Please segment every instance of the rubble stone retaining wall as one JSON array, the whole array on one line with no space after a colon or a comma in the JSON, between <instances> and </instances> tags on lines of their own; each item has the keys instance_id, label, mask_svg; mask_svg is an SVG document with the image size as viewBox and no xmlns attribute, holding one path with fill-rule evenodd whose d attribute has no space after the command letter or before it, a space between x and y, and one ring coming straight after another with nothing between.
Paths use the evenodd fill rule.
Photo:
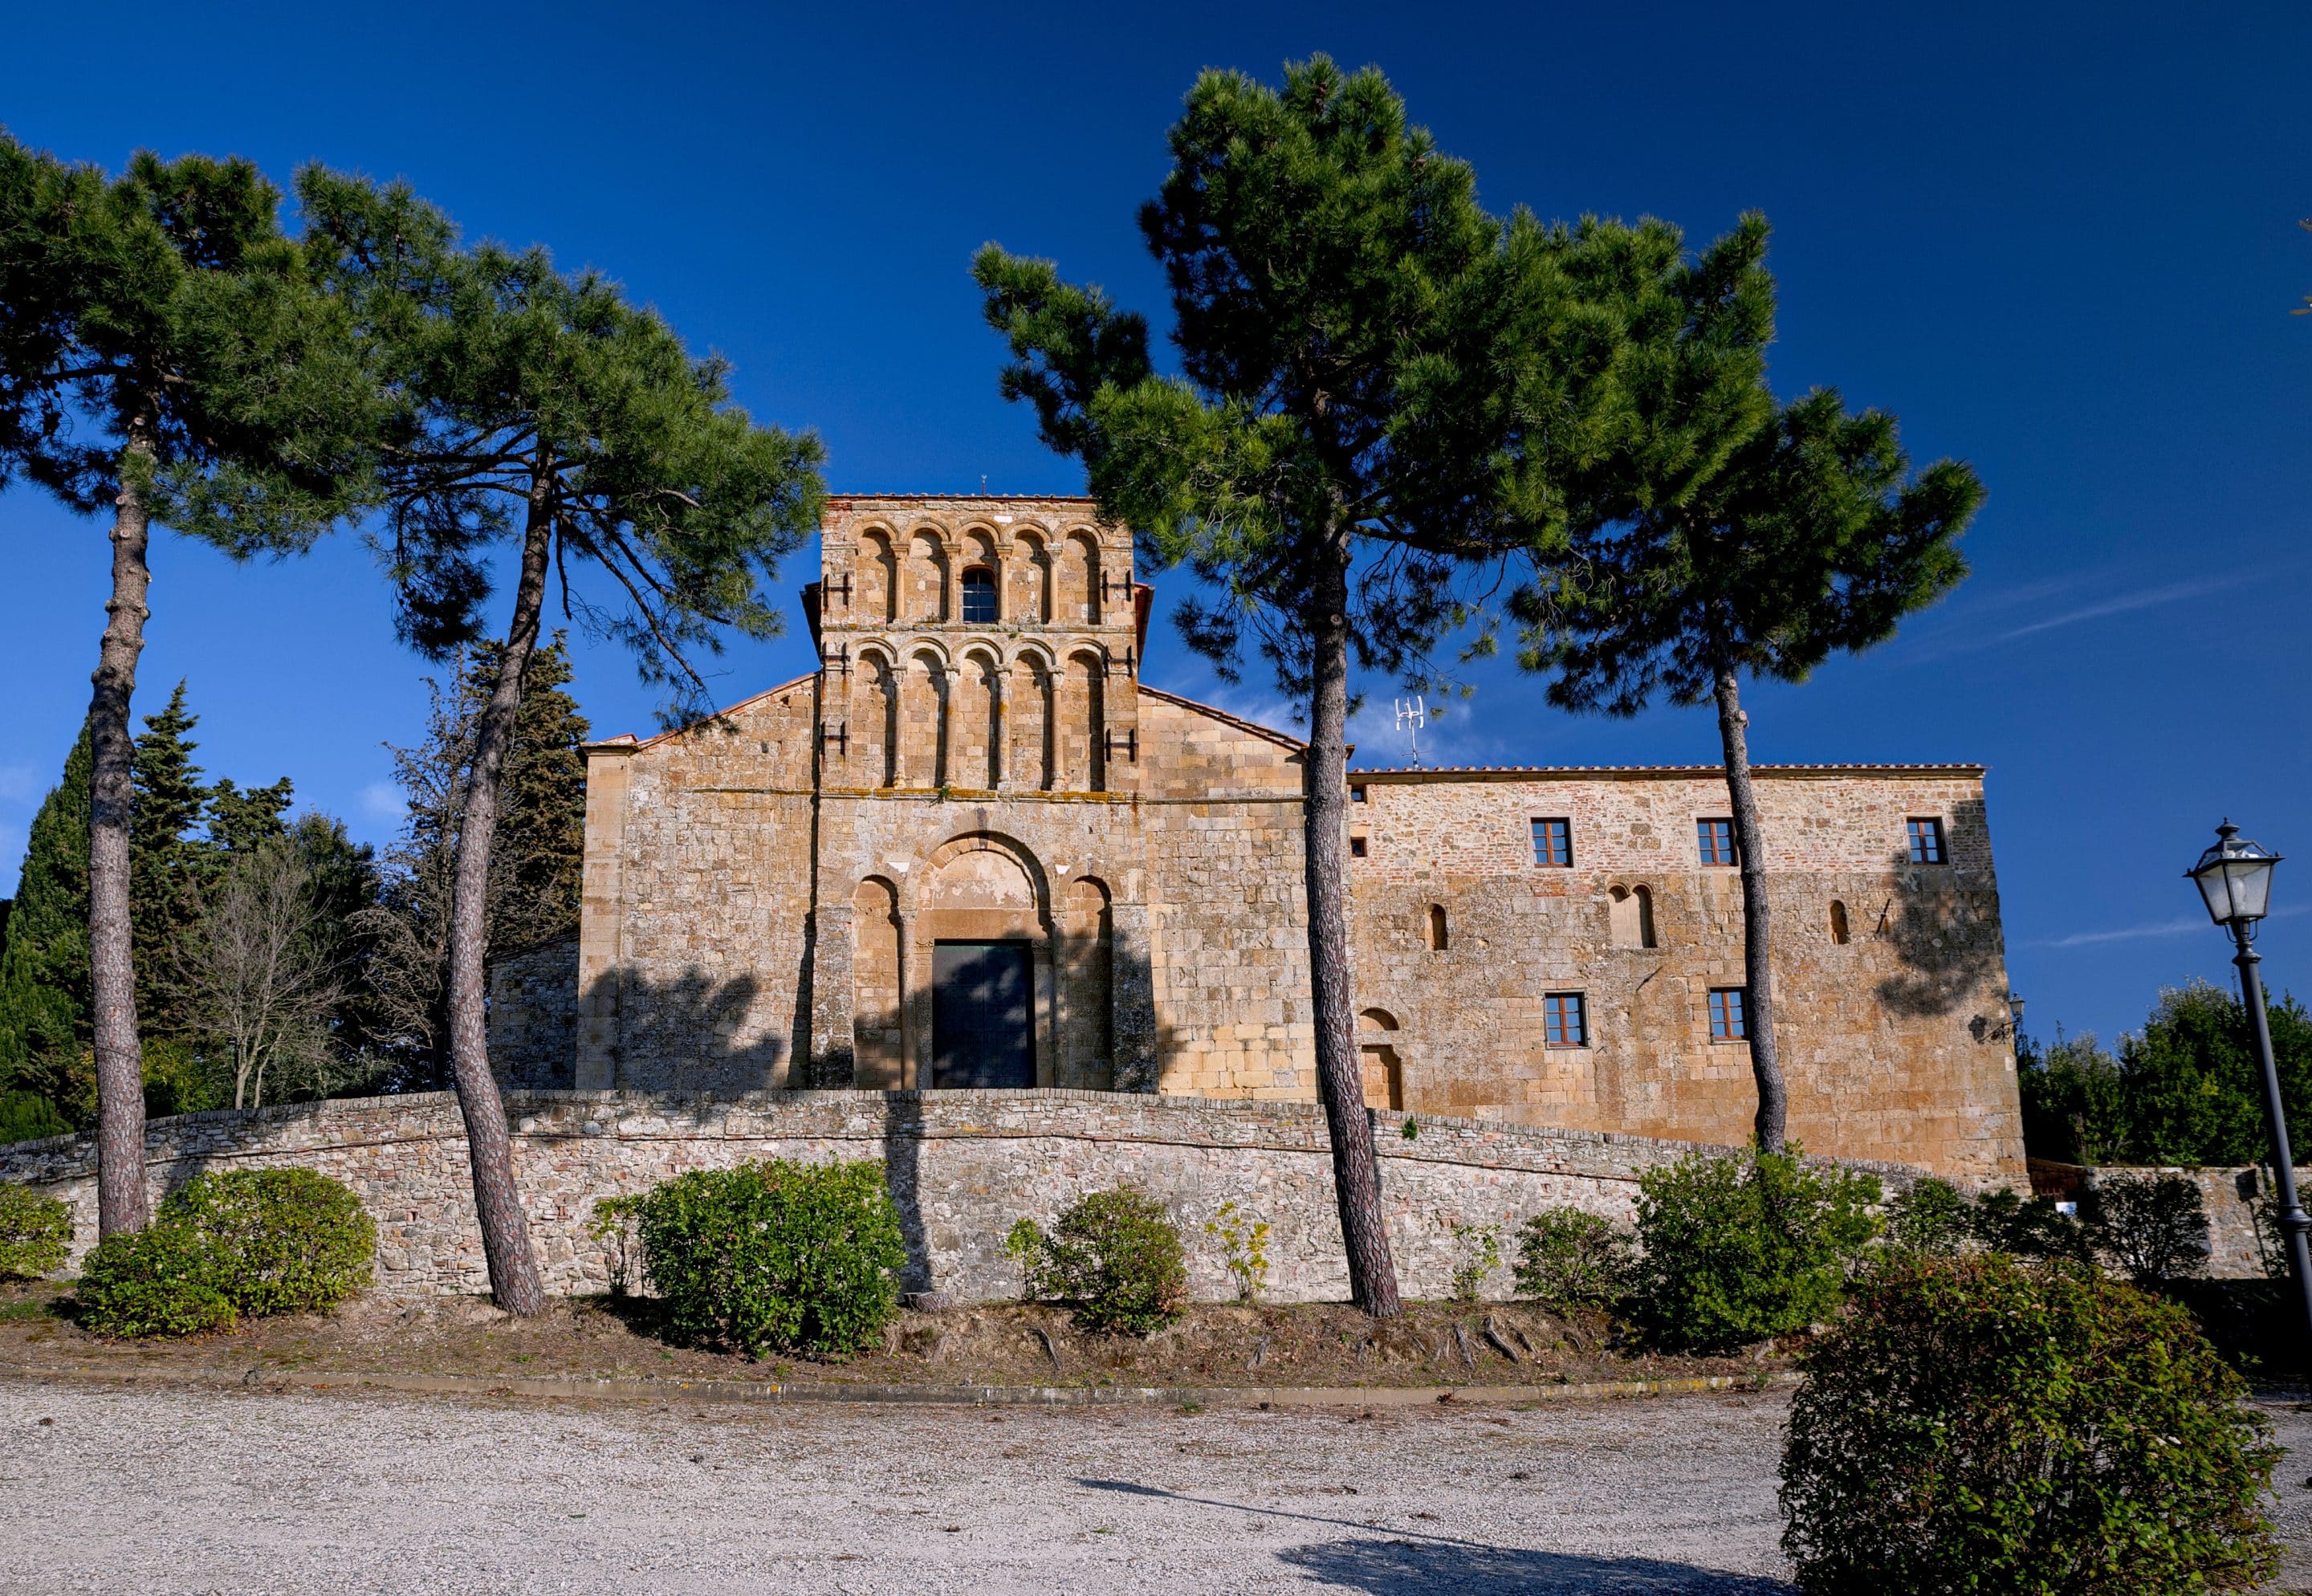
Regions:
<instances>
[{"instance_id":1,"label":"rubble stone retaining wall","mask_svg":"<svg viewBox=\"0 0 2312 1596\"><path fill-rule=\"evenodd\" d=\"M646 1188L681 1172L769 1158L884 1160L911 1248L908 1290L936 1290L963 1301L1010 1297L1020 1284L1002 1240L1021 1216L1045 1223L1085 1192L1133 1182L1169 1205L1187 1241L1193 1295L1211 1301L1235 1294L1216 1242L1203 1230L1224 1201L1270 1224L1268 1294L1279 1301L1344 1299L1348 1285L1335 1214L1326 1123L1318 1106L1050 1089L1016 1092L796 1092L720 1100L615 1092L530 1091L507 1094L516 1167L549 1291L571 1295L606 1289L610 1257L584 1228L598 1199ZM304 1166L342 1179L360 1196L380 1226L379 1289L405 1295L486 1291L459 1105L451 1093L431 1093L182 1116L147 1127L147 1173L155 1198L207 1169ZM1516 1225L1545 1205L1571 1205L1621 1220L1632 1215L1639 1174L1696 1150L1691 1144L1380 1112L1374 1115L1383 1187L1403 1287L1409 1297L1442 1297L1484 1227L1498 1226L1502 1265L1485 1284L1488 1295L1507 1293ZM93 1140L55 1138L0 1148L0 1180L30 1184L67 1199L74 1212L75 1259L93 1241L96 1224ZM1919 1172L1901 1165L1867 1165L1896 1187Z\"/></svg>"}]
</instances>

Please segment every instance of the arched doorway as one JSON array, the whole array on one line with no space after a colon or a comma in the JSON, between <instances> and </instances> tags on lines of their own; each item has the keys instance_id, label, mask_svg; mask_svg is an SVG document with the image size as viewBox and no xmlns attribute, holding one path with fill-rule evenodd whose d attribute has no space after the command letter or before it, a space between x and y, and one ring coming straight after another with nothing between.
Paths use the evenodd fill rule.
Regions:
<instances>
[{"instance_id":1,"label":"arched doorway","mask_svg":"<svg viewBox=\"0 0 2312 1596\"><path fill-rule=\"evenodd\" d=\"M1039 869L1005 840L980 834L950 842L934 854L924 886L919 938L927 947L928 989L921 994L922 1034L928 1042L917 1083L938 1088L1019 1089L1037 1086L1047 1071L1052 1050L1047 1022L1052 978L1051 932Z\"/></svg>"}]
</instances>

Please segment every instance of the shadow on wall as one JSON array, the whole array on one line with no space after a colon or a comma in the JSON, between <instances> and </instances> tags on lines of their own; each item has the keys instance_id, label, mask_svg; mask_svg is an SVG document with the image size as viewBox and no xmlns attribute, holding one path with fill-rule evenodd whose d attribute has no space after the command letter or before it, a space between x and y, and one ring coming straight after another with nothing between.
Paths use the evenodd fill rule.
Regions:
<instances>
[{"instance_id":1,"label":"shadow on wall","mask_svg":"<svg viewBox=\"0 0 2312 1596\"><path fill-rule=\"evenodd\" d=\"M751 973L720 981L695 967L674 978L657 983L631 968L601 976L581 1005L581 1013L615 1009L621 1015L614 1078L619 1088L725 1096L784 1087L784 1070L791 1053L788 1035L766 1024L773 1018L757 1013L764 984ZM559 1084L572 1083L568 1072ZM630 1063L643 1067L630 1074Z\"/></svg>"},{"instance_id":2,"label":"shadow on wall","mask_svg":"<svg viewBox=\"0 0 2312 1596\"><path fill-rule=\"evenodd\" d=\"M1890 942L1905 969L1878 984L1877 994L1886 1007L1906 1017L1927 1018L1949 1014L1976 998L1984 984L2002 963L2003 951L1998 927L1996 893L1990 886L1972 883L1972 873L1954 864L1914 864L1906 851L1897 851L1889 864L1893 883L1870 934ZM1956 807L1946 851L1958 837L1981 837L1986 823L1983 802L1973 799Z\"/></svg>"}]
</instances>

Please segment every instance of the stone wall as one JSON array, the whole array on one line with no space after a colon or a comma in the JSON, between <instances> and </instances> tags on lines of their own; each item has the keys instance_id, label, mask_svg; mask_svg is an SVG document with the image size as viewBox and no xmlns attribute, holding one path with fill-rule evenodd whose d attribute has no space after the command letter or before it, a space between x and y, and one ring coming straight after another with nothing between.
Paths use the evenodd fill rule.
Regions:
<instances>
[{"instance_id":1,"label":"stone wall","mask_svg":"<svg viewBox=\"0 0 2312 1596\"><path fill-rule=\"evenodd\" d=\"M2255 1166L2169 1168L2110 1166L2085 1167L2034 1160L2030 1163L2030 1185L2035 1195L2073 1203L2099 1181L2178 1174L2190 1179L2200 1191L2208 1223L2207 1274L2215 1278L2258 1278L2265 1276L2264 1258L2256 1234L2254 1206L2264 1188L2266 1174ZM2299 1168L2297 1176L2300 1193L2312 1188L2312 1170Z\"/></svg>"},{"instance_id":2,"label":"stone wall","mask_svg":"<svg viewBox=\"0 0 2312 1596\"><path fill-rule=\"evenodd\" d=\"M549 944L497 960L491 966L488 995L489 1054L492 1066L504 1084L524 1089L565 1089L573 1085L576 1048L578 943L574 940Z\"/></svg>"},{"instance_id":3,"label":"stone wall","mask_svg":"<svg viewBox=\"0 0 2312 1596\"><path fill-rule=\"evenodd\" d=\"M1204 1225L1226 1200L1271 1224L1269 1294L1283 1302L1346 1297L1324 1118L1314 1105L1170 1099L1048 1089L1021 1092L805 1092L722 1101L603 1092L517 1092L507 1098L517 1171L549 1290L575 1294L606 1288L608 1255L583 1228L598 1199L641 1190L680 1172L770 1157L883 1160L910 1240L909 1289L943 1291L963 1300L1010 1297L1019 1290L1018 1270L1001 1252L1003 1235L1022 1216L1046 1223L1082 1194L1131 1181L1171 1207L1188 1243L1194 1295L1224 1300L1234 1291ZM297 1165L319 1170L351 1185L379 1223L381 1290L408 1294L486 1291L459 1109L452 1094L437 1093L200 1114L153 1122L147 1132L147 1172L155 1198L205 1170ZM1504 1266L1487 1284L1491 1295L1507 1293L1514 1226L1545 1205L1569 1204L1621 1220L1632 1215L1638 1175L1694 1149L1646 1138L1426 1118L1408 1139L1405 1115L1377 1115L1382 1184L1403 1289L1412 1297L1442 1297L1472 1244L1461 1227L1500 1226ZM57 1137L0 1149L0 1181L29 1183L72 1204L76 1258L95 1236L93 1142ZM1876 1165L1898 1185L1916 1171Z\"/></svg>"}]
</instances>

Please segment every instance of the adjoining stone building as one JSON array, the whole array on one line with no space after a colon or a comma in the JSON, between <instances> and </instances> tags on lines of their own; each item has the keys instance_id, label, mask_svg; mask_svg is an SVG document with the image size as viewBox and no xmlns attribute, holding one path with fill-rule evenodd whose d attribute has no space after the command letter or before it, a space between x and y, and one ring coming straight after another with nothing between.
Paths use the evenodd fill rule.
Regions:
<instances>
[{"instance_id":1,"label":"adjoining stone building","mask_svg":"<svg viewBox=\"0 0 2312 1596\"><path fill-rule=\"evenodd\" d=\"M1301 866L1301 742L1141 681L1152 590L1134 580L1131 539L1079 498L886 495L830 500L806 612L823 667L680 732L589 745L584 908L575 970L511 962L494 984L493 1053L521 1084L726 1093L783 1087L1060 1086L1245 1100L1314 1097ZM1745 1139L1755 1101L1742 1030L1742 910L1719 769L1683 767L1353 770L1348 831L1355 984L1369 1103L1379 1109L1723 1144ZM1911 1163L1971 1179L2019 1179L2024 1167L2001 935L1979 765L1759 767L1776 925L1776 985L1793 1136L1817 1153Z\"/></svg>"}]
</instances>

